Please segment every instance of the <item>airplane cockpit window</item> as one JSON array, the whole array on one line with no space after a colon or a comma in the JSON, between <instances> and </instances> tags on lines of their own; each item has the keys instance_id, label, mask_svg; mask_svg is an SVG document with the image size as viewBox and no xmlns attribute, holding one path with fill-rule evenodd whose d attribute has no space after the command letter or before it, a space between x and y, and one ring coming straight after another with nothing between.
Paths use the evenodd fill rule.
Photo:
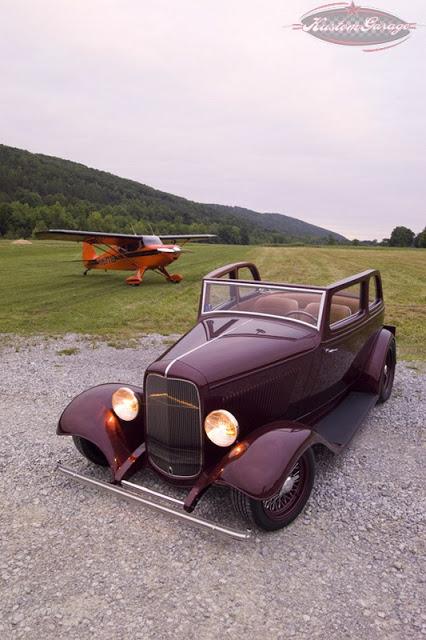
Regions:
<instances>
[{"instance_id":1,"label":"airplane cockpit window","mask_svg":"<svg viewBox=\"0 0 426 640\"><path fill-rule=\"evenodd\" d=\"M145 246L150 245L160 245L163 243L162 242L158 236L153 236L143 236L143 242Z\"/></svg>"},{"instance_id":2,"label":"airplane cockpit window","mask_svg":"<svg viewBox=\"0 0 426 640\"><path fill-rule=\"evenodd\" d=\"M130 252L138 250L142 244L140 241L130 241L126 246L127 251L131 251Z\"/></svg>"}]
</instances>

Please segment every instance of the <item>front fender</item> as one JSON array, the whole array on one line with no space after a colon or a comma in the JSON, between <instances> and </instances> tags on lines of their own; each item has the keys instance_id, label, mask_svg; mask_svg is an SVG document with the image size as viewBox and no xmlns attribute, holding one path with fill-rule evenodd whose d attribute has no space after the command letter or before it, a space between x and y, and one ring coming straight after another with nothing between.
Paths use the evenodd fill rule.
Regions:
<instances>
[{"instance_id":1,"label":"front fender","mask_svg":"<svg viewBox=\"0 0 426 640\"><path fill-rule=\"evenodd\" d=\"M265 500L276 494L280 489L300 456L315 443L322 442L319 436L307 426L300 423L288 421L279 421L256 430L245 440L241 444L242 448L246 447L244 453L238 457L232 455L232 451L224 459L217 481L221 484L225 484L242 492L252 498L259 500Z\"/></svg>"},{"instance_id":2,"label":"front fender","mask_svg":"<svg viewBox=\"0 0 426 640\"><path fill-rule=\"evenodd\" d=\"M143 389L131 385L126 385L134 391L139 400L140 410L136 419L130 422L122 421L113 413L111 400L113 392L124 385L116 383L109 383L90 388L74 398L65 409L60 417L57 429L57 435L70 435L79 436L91 442L99 448L105 456L115 477L120 468L144 441L144 432Z\"/></svg>"}]
</instances>

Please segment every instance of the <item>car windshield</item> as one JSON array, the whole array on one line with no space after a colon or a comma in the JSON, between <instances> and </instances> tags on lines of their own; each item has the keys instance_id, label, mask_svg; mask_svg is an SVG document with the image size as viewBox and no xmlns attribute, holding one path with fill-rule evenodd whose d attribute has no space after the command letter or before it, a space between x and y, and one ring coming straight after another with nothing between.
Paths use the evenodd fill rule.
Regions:
<instances>
[{"instance_id":1,"label":"car windshield","mask_svg":"<svg viewBox=\"0 0 426 640\"><path fill-rule=\"evenodd\" d=\"M224 280L222 281L205 281L203 294L202 309L202 314L221 313L233 313L252 314L283 318L313 326L318 328L320 323L325 292L320 290L288 287L276 285L268 285L259 283L251 284Z\"/></svg>"}]
</instances>

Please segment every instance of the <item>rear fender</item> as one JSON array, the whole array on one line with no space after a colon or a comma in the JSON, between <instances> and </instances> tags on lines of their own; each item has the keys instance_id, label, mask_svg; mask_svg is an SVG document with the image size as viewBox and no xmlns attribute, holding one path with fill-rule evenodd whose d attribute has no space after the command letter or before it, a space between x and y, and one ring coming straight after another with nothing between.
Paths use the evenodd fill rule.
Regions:
<instances>
[{"instance_id":1,"label":"rear fender","mask_svg":"<svg viewBox=\"0 0 426 640\"><path fill-rule=\"evenodd\" d=\"M120 479L120 468L127 467L129 460L133 460L132 454L144 442L144 429L143 392L141 388L130 385L126 385L134 391L139 400L140 410L136 419L130 422L122 421L113 413L111 399L114 392L124 384L109 383L97 386L89 389L74 398L61 414L57 429L57 435L65 435L78 436L86 439L98 447L105 456L110 466L115 479Z\"/></svg>"},{"instance_id":2,"label":"rear fender","mask_svg":"<svg viewBox=\"0 0 426 640\"><path fill-rule=\"evenodd\" d=\"M356 390L368 392L375 394L379 394L382 373L387 353L390 345L395 339L395 327L386 326L380 330L364 369L356 385Z\"/></svg>"},{"instance_id":3,"label":"rear fender","mask_svg":"<svg viewBox=\"0 0 426 640\"><path fill-rule=\"evenodd\" d=\"M222 462L222 467L218 476L217 482L237 489L252 498L259 500L264 500L270 498L278 492L299 458L306 450L316 443L323 442L320 437L307 426L297 422L285 421L279 421L256 430L245 440L231 450ZM244 451L241 455L233 454L234 450L238 451L238 446Z\"/></svg>"}]
</instances>

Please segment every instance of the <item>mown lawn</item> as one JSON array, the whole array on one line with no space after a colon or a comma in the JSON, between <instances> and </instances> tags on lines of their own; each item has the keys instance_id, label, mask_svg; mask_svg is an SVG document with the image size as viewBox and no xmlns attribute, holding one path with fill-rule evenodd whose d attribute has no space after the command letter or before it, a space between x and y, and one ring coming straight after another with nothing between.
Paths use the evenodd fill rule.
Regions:
<instances>
[{"instance_id":1,"label":"mown lawn","mask_svg":"<svg viewBox=\"0 0 426 640\"><path fill-rule=\"evenodd\" d=\"M105 336L112 340L121 341L143 334L155 332L165 335L186 331L195 320L202 276L217 266L240 260L250 260L258 264L263 279L311 284L325 284L371 267L379 268L382 272L387 310L387 322L397 324L400 356L410 359L426 358L426 250L314 247L275 248L208 245L191 245L172 270L184 274L184 280L178 285L169 284L154 272L148 272L141 287L129 287L124 284L125 272L109 272L93 271L86 277L82 277L79 245L36 241L31 245L15 245L3 240L0 244L0 332L24 335L39 334L56 335L68 332Z\"/></svg>"}]
</instances>

